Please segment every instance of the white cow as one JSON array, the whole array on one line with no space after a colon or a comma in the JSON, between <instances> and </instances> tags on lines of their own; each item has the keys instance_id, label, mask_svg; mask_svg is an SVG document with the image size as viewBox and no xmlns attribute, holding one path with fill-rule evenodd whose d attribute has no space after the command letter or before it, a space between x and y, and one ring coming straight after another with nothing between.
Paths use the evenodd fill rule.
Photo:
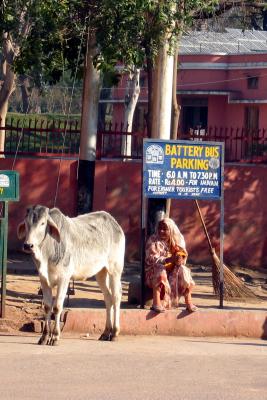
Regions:
<instances>
[{"instance_id":1,"label":"white cow","mask_svg":"<svg viewBox=\"0 0 267 400\"><path fill-rule=\"evenodd\" d=\"M103 293L106 306L106 326L99 340L114 340L118 337L120 329L119 319L121 298L121 276L124 264L125 242L125 236L121 227L111 215L103 211L89 213L73 218L66 217L58 208L50 209L39 204L28 209L24 221L19 224L17 232L19 239L24 239L24 250L31 253L39 274L42 289L45 314L45 326L38 344L57 344L60 336L60 316L63 309L63 304L70 279L83 280L95 275L98 283ZM51 312L55 314L55 323L53 331L51 327ZM52 291L53 287L57 287L55 298L53 300Z\"/></svg>"}]
</instances>

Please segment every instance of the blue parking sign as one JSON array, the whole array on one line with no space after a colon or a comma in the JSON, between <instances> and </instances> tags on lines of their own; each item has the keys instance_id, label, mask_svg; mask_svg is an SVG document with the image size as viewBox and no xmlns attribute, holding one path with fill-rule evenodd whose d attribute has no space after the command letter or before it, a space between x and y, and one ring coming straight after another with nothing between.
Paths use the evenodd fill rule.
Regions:
<instances>
[{"instance_id":1,"label":"blue parking sign","mask_svg":"<svg viewBox=\"0 0 267 400\"><path fill-rule=\"evenodd\" d=\"M145 197L152 198L159 198L216 199L220 199L222 195L223 185L224 155L224 143L220 142L213 142L174 140L144 139L143 156L143 192Z\"/></svg>"}]
</instances>

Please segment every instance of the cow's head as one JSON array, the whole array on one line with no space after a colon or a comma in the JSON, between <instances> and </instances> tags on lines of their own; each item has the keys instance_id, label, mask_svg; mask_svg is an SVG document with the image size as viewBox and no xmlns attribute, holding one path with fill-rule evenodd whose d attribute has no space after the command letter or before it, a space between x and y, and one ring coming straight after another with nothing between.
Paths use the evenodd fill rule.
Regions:
<instances>
[{"instance_id":1,"label":"cow's head","mask_svg":"<svg viewBox=\"0 0 267 400\"><path fill-rule=\"evenodd\" d=\"M50 218L49 208L40 205L36 205L28 208L24 221L19 224L17 230L17 235L20 240L24 239L24 243L23 247L24 251L30 253L34 252L35 248L41 244L47 234L50 234L55 240L60 241L60 234L58 229L54 221Z\"/></svg>"}]
</instances>

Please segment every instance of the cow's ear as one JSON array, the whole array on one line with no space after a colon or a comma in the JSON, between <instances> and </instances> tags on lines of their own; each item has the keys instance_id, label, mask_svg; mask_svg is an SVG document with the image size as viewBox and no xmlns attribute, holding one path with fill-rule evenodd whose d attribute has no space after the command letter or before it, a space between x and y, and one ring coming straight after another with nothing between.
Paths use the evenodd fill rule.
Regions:
<instances>
[{"instance_id":1,"label":"cow's ear","mask_svg":"<svg viewBox=\"0 0 267 400\"><path fill-rule=\"evenodd\" d=\"M20 223L17 228L17 235L20 240L24 239L26 236L26 232L25 223L24 221Z\"/></svg>"},{"instance_id":2,"label":"cow's ear","mask_svg":"<svg viewBox=\"0 0 267 400\"><path fill-rule=\"evenodd\" d=\"M47 222L48 222L48 227L50 235L59 243L60 241L60 234L58 229L55 223L49 218Z\"/></svg>"}]
</instances>

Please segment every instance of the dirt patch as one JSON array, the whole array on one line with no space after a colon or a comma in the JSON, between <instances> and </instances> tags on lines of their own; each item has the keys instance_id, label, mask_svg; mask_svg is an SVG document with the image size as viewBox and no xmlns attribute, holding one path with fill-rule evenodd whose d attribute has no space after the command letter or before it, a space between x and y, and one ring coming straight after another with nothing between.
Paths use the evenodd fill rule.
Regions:
<instances>
[{"instance_id":1,"label":"dirt patch","mask_svg":"<svg viewBox=\"0 0 267 400\"><path fill-rule=\"evenodd\" d=\"M33 320L42 316L42 299L40 295L38 295L39 284L39 280L37 276L8 274L6 284L6 319L13 321L12 327L14 327L18 330L22 329L26 329Z\"/></svg>"}]
</instances>

